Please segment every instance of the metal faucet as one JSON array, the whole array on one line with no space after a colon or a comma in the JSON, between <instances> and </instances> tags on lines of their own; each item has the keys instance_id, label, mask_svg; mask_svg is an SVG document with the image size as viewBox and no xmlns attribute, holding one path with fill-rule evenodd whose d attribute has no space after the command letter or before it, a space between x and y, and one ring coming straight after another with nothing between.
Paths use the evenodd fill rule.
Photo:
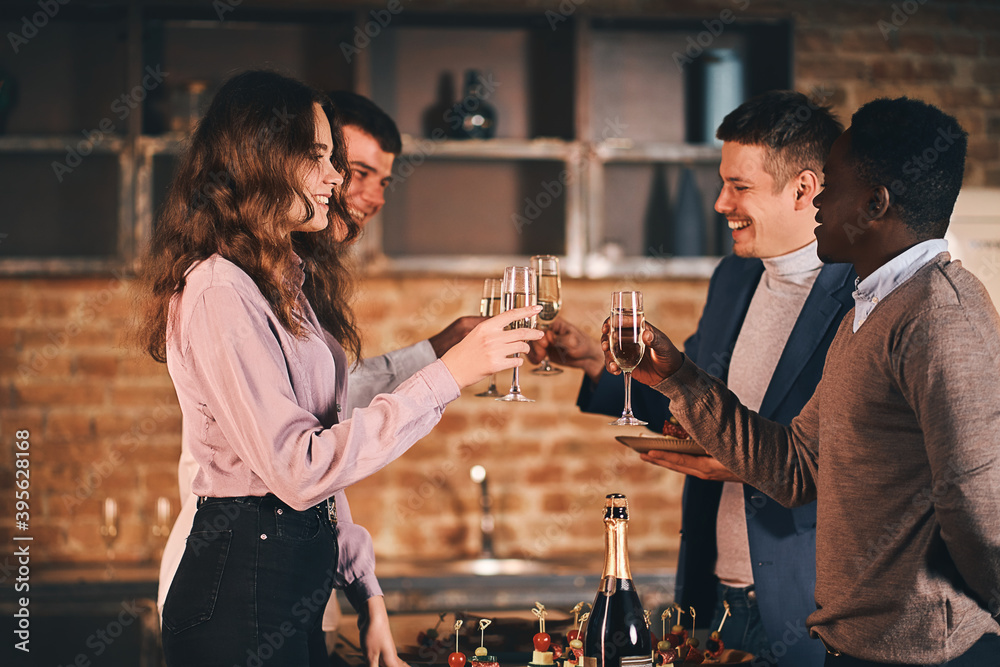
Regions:
<instances>
[{"instance_id":1,"label":"metal faucet","mask_svg":"<svg viewBox=\"0 0 1000 667\"><path fill-rule=\"evenodd\" d=\"M495 527L495 521L491 512L492 506L492 500L488 492L488 483L485 468L480 465L475 465L470 470L470 476L473 481L480 484L481 489L480 502L482 512L480 521L481 535L481 550L478 558L483 559L491 559L495 557L493 546L493 535Z\"/></svg>"}]
</instances>

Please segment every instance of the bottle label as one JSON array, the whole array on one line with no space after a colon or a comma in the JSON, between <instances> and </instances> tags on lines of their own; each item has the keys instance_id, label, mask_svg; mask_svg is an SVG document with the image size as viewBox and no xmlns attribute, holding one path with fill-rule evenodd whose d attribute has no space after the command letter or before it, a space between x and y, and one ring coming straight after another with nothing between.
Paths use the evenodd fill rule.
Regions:
<instances>
[{"instance_id":1,"label":"bottle label","mask_svg":"<svg viewBox=\"0 0 1000 667\"><path fill-rule=\"evenodd\" d=\"M620 663L622 667L652 667L652 660L651 656L640 656L622 657Z\"/></svg>"}]
</instances>

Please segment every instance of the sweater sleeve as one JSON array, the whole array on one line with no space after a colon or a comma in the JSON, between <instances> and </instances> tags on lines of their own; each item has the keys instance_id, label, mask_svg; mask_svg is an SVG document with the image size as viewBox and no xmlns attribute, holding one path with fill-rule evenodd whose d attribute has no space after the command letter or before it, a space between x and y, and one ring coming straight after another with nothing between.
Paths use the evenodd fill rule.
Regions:
<instances>
[{"instance_id":1,"label":"sweater sleeve","mask_svg":"<svg viewBox=\"0 0 1000 667\"><path fill-rule=\"evenodd\" d=\"M995 615L1000 611L1000 493L1000 404L996 399L996 391L1000 384L1000 360L997 355L996 331L986 332L958 306L933 309L916 318L903 328L893 350L893 361L901 391L914 412L923 434L933 485L926 490L941 528L941 535L960 574L985 608Z\"/></svg>"},{"instance_id":2,"label":"sweater sleeve","mask_svg":"<svg viewBox=\"0 0 1000 667\"><path fill-rule=\"evenodd\" d=\"M401 455L438 422L447 403L459 397L458 385L442 362L437 361L402 384L394 393L379 395L368 408L354 410L350 419L326 429L316 416L298 404L291 384L282 347L266 314L235 290L217 286L205 290L192 310L187 338L186 361L197 369L206 411L213 417L232 450L272 492L295 509L302 510L367 477Z\"/></svg>"},{"instance_id":3,"label":"sweater sleeve","mask_svg":"<svg viewBox=\"0 0 1000 667\"><path fill-rule=\"evenodd\" d=\"M750 484L787 507L799 506L815 500L818 463L818 398L815 394L789 427L766 419L744 406L722 381L708 374L686 358L678 371L655 387L670 399L671 412L694 439L725 466Z\"/></svg>"}]
</instances>

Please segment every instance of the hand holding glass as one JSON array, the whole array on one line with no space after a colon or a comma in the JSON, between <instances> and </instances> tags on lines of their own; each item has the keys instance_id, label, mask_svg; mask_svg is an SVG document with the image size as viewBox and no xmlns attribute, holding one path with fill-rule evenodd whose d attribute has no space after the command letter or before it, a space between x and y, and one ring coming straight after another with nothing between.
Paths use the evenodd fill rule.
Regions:
<instances>
[{"instance_id":1,"label":"hand holding glass","mask_svg":"<svg viewBox=\"0 0 1000 667\"><path fill-rule=\"evenodd\" d=\"M610 425L645 425L648 423L633 417L630 396L631 373L640 362L644 354L645 344L642 337L645 327L641 292L633 291L613 292L610 320L610 329L609 344L612 357L624 374L625 388L625 404L622 416Z\"/></svg>"},{"instance_id":2,"label":"hand holding glass","mask_svg":"<svg viewBox=\"0 0 1000 667\"><path fill-rule=\"evenodd\" d=\"M502 284L502 298L503 312L516 308L537 305L537 287L535 270L529 267L518 267L506 267ZM512 382L509 393L495 400L518 402L534 402L521 394L519 383L519 369L516 365L513 370ZM509 325L511 329L526 328L536 328L536 316L528 318L516 320Z\"/></svg>"}]
</instances>

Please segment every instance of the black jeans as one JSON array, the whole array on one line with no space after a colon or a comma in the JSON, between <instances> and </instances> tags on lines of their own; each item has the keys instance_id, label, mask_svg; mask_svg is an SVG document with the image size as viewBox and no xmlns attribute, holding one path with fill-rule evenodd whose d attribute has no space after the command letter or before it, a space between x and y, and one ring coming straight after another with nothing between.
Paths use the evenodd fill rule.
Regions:
<instances>
[{"instance_id":1,"label":"black jeans","mask_svg":"<svg viewBox=\"0 0 1000 667\"><path fill-rule=\"evenodd\" d=\"M897 665L893 662L891 667L1000 667L1000 635L985 635L965 653L957 658L937 665ZM828 654L825 663L825 667L885 667L890 663L880 663L854 658L846 655L836 656Z\"/></svg>"},{"instance_id":2,"label":"black jeans","mask_svg":"<svg viewBox=\"0 0 1000 667\"><path fill-rule=\"evenodd\" d=\"M338 554L336 529L325 512L315 508L297 512L274 496L206 499L199 508L181 561L163 605L163 643L167 664L173 667L219 666L234 667L320 666L328 664L321 624L323 612L332 590Z\"/></svg>"}]
</instances>

